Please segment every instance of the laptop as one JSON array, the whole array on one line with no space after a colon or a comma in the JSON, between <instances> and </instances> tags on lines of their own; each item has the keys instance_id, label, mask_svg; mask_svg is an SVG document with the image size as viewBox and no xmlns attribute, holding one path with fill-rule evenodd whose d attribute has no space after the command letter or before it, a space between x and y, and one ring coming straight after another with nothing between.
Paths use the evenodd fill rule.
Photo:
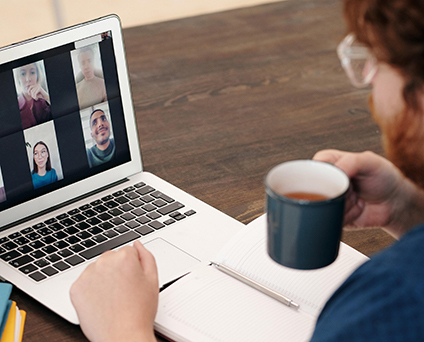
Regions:
<instances>
[{"instance_id":1,"label":"laptop","mask_svg":"<svg viewBox=\"0 0 424 342\"><path fill-rule=\"evenodd\" d=\"M0 82L2 90L0 97L0 276L13 284L68 321L78 324L78 318L69 298L69 289L87 265L95 260L104 251L130 245L138 239L154 254L158 267L160 287L167 285L205 262L232 236L244 225L143 169L133 108L119 17L111 15L0 49Z\"/></svg>"}]
</instances>

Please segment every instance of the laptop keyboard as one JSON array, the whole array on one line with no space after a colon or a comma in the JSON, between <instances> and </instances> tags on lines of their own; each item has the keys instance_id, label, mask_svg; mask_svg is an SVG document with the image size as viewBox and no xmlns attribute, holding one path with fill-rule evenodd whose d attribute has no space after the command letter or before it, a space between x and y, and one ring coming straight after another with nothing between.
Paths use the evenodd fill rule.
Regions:
<instances>
[{"instance_id":1,"label":"laptop keyboard","mask_svg":"<svg viewBox=\"0 0 424 342\"><path fill-rule=\"evenodd\" d=\"M115 248L179 221L195 214L195 210L187 210L183 204L177 201L143 182L134 185L74 209L50 219L0 239L0 258L37 282L50 277L93 258L108 250Z\"/></svg>"}]
</instances>

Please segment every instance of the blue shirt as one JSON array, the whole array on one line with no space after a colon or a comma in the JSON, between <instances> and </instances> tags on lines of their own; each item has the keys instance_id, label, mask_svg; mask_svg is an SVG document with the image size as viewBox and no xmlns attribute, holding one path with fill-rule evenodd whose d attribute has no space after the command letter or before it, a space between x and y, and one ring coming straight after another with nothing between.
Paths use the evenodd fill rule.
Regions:
<instances>
[{"instance_id":1,"label":"blue shirt","mask_svg":"<svg viewBox=\"0 0 424 342\"><path fill-rule=\"evenodd\" d=\"M40 176L36 173L32 173L32 178L34 189L36 189L52 183L57 181L57 175L55 169L52 168L51 170L46 172L45 176Z\"/></svg>"},{"instance_id":2,"label":"blue shirt","mask_svg":"<svg viewBox=\"0 0 424 342\"><path fill-rule=\"evenodd\" d=\"M354 272L329 300L320 315L311 341L316 342L370 341L377 342L397 341L401 342L418 341L424 341L424 223L406 234L398 241L388 249L373 257Z\"/></svg>"}]
</instances>

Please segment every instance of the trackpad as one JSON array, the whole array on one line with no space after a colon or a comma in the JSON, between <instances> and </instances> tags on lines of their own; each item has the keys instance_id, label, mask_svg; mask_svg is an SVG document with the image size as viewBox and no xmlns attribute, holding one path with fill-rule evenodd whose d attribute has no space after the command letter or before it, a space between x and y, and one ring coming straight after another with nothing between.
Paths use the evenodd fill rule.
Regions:
<instances>
[{"instance_id":1,"label":"trackpad","mask_svg":"<svg viewBox=\"0 0 424 342\"><path fill-rule=\"evenodd\" d=\"M159 287L189 272L193 266L197 265L200 261L175 246L160 238L157 238L143 245L154 255L158 269L159 283Z\"/></svg>"}]
</instances>

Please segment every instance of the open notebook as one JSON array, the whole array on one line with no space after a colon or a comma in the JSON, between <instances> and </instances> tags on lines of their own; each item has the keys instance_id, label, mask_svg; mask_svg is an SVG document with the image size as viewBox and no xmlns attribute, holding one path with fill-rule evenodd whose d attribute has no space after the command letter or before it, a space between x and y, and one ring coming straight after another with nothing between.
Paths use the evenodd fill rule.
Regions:
<instances>
[{"instance_id":1,"label":"open notebook","mask_svg":"<svg viewBox=\"0 0 424 342\"><path fill-rule=\"evenodd\" d=\"M251 223L231 240L212 261L223 264L289 298L299 305L299 311L291 308L218 270L214 267L204 265L160 293L159 307L155 322L155 329L166 336L177 341L308 341L312 334L317 317L330 296L357 267L367 260L367 257L342 242L337 260L330 266L317 270L307 271L290 269L279 265L270 259L266 251L266 221L264 215Z\"/></svg>"}]
</instances>

